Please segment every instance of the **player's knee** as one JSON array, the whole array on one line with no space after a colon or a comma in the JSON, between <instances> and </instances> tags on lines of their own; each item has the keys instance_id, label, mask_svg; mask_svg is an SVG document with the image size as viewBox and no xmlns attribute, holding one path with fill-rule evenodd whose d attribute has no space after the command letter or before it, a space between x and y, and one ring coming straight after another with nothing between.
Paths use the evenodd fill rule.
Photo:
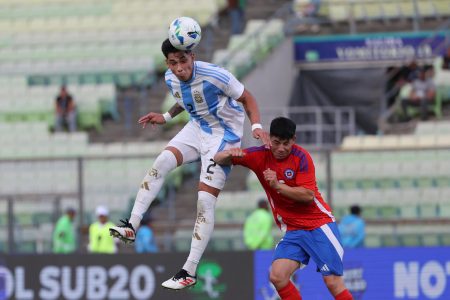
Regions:
<instances>
[{"instance_id":1,"label":"player's knee","mask_svg":"<svg viewBox=\"0 0 450 300\"><path fill-rule=\"evenodd\" d=\"M278 270L271 269L269 277L270 278L270 282L278 289L280 289L287 285L289 280L289 276L283 272L282 272Z\"/></svg>"},{"instance_id":2,"label":"player's knee","mask_svg":"<svg viewBox=\"0 0 450 300\"><path fill-rule=\"evenodd\" d=\"M169 173L169 172L177 167L177 161L175 156L171 151L167 150L163 150L158 156L155 161L151 169L148 173L148 176L156 178L163 177Z\"/></svg>"},{"instance_id":3,"label":"player's knee","mask_svg":"<svg viewBox=\"0 0 450 300\"><path fill-rule=\"evenodd\" d=\"M205 217L210 218L214 218L214 214L215 206L217 201L217 197L207 192L201 191L198 192L197 213L198 215L202 215Z\"/></svg>"},{"instance_id":4,"label":"player's knee","mask_svg":"<svg viewBox=\"0 0 450 300\"><path fill-rule=\"evenodd\" d=\"M331 294L336 295L340 293L341 291L345 290L345 286L343 281L342 276L330 275L328 276L323 276L324 281L328 289L331 293Z\"/></svg>"}]
</instances>

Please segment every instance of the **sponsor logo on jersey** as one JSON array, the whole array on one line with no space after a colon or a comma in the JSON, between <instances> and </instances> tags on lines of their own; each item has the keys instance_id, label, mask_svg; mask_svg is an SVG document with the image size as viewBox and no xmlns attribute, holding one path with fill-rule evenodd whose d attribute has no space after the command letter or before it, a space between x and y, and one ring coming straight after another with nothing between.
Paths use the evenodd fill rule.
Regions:
<instances>
[{"instance_id":1,"label":"sponsor logo on jersey","mask_svg":"<svg viewBox=\"0 0 450 300\"><path fill-rule=\"evenodd\" d=\"M202 103L203 101L203 99L199 91L194 91L194 99L196 103Z\"/></svg>"},{"instance_id":2,"label":"sponsor logo on jersey","mask_svg":"<svg viewBox=\"0 0 450 300\"><path fill-rule=\"evenodd\" d=\"M174 93L174 97L177 98L181 98L181 97L178 91Z\"/></svg>"},{"instance_id":3,"label":"sponsor logo on jersey","mask_svg":"<svg viewBox=\"0 0 450 300\"><path fill-rule=\"evenodd\" d=\"M284 172L285 177L289 179L292 179L294 176L294 171L291 169L286 169Z\"/></svg>"}]
</instances>

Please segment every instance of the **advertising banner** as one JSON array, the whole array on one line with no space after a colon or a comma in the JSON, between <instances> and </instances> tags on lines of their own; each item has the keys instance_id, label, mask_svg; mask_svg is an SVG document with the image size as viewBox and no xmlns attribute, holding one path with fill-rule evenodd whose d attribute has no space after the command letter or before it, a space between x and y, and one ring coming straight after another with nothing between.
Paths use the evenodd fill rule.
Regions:
<instances>
[{"instance_id":1,"label":"advertising banner","mask_svg":"<svg viewBox=\"0 0 450 300\"><path fill-rule=\"evenodd\" d=\"M296 62L300 64L332 62L342 62L346 63L353 62L379 62L408 61L414 59L431 59L445 52L445 42L449 43L448 33L442 32L395 32L397 33L389 32L385 33L362 34L348 35L316 36L294 37L294 53Z\"/></svg>"},{"instance_id":2,"label":"advertising banner","mask_svg":"<svg viewBox=\"0 0 450 300\"><path fill-rule=\"evenodd\" d=\"M0 256L0 299L90 299L144 299L171 300L175 299L192 300L200 300L215 299L219 300L236 299L253 299L253 252L221 252L219 253L206 253L197 270L198 283L192 288L177 292L168 290L161 287L161 283L175 274L183 264L188 254L183 253L167 254L81 255L32 255Z\"/></svg>"},{"instance_id":3,"label":"advertising banner","mask_svg":"<svg viewBox=\"0 0 450 300\"><path fill-rule=\"evenodd\" d=\"M409 299L426 300L431 299L450 300L450 247L416 248L406 248L358 249L344 251L344 278L346 285L352 293L355 300L382 300ZM304 300L330 300L334 299L329 293L323 281L321 274L316 271L316 264L312 260L309 265L304 269L297 271L293 279L300 291ZM260 251L255 254L255 300L274 300L279 299L268 279L269 270L273 253L269 251Z\"/></svg>"}]
</instances>

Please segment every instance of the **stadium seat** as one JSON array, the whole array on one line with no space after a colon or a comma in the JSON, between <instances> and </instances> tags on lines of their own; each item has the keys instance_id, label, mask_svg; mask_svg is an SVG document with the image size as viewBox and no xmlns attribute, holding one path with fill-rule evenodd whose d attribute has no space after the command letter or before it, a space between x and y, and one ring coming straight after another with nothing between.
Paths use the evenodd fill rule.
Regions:
<instances>
[{"instance_id":1,"label":"stadium seat","mask_svg":"<svg viewBox=\"0 0 450 300\"><path fill-rule=\"evenodd\" d=\"M438 234L426 234L421 237L422 239L422 245L425 246L440 246L441 243L440 238Z\"/></svg>"},{"instance_id":2,"label":"stadium seat","mask_svg":"<svg viewBox=\"0 0 450 300\"><path fill-rule=\"evenodd\" d=\"M406 235L406 234L404 235L400 235L400 242L402 246L408 246L412 247L414 246L418 246L422 245L421 236L420 234L410 234Z\"/></svg>"}]
</instances>

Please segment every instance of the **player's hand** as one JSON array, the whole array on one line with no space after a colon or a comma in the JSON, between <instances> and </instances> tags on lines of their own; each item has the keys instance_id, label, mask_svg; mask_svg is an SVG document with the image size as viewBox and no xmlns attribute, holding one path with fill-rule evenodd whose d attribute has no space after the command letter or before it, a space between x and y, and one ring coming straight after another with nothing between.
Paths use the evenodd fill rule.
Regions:
<instances>
[{"instance_id":1,"label":"player's hand","mask_svg":"<svg viewBox=\"0 0 450 300\"><path fill-rule=\"evenodd\" d=\"M263 170L264 179L267 181L271 188L278 189L280 183L278 181L276 172L269 168L264 171Z\"/></svg>"},{"instance_id":2,"label":"player's hand","mask_svg":"<svg viewBox=\"0 0 450 300\"><path fill-rule=\"evenodd\" d=\"M271 146L270 138L269 133L260 128L256 128L256 129L252 131L253 137L256 139L260 139L268 150Z\"/></svg>"},{"instance_id":3,"label":"player's hand","mask_svg":"<svg viewBox=\"0 0 450 300\"><path fill-rule=\"evenodd\" d=\"M239 158L244 156L245 154L245 152L240 148L231 148L227 150L230 157L235 158L235 157Z\"/></svg>"},{"instance_id":4,"label":"player's hand","mask_svg":"<svg viewBox=\"0 0 450 300\"><path fill-rule=\"evenodd\" d=\"M151 125L158 124L165 124L166 122L163 116L163 114L151 112L146 115L142 117L138 120L138 123L142 125L142 128L145 128L147 124L148 123L153 124Z\"/></svg>"}]
</instances>

